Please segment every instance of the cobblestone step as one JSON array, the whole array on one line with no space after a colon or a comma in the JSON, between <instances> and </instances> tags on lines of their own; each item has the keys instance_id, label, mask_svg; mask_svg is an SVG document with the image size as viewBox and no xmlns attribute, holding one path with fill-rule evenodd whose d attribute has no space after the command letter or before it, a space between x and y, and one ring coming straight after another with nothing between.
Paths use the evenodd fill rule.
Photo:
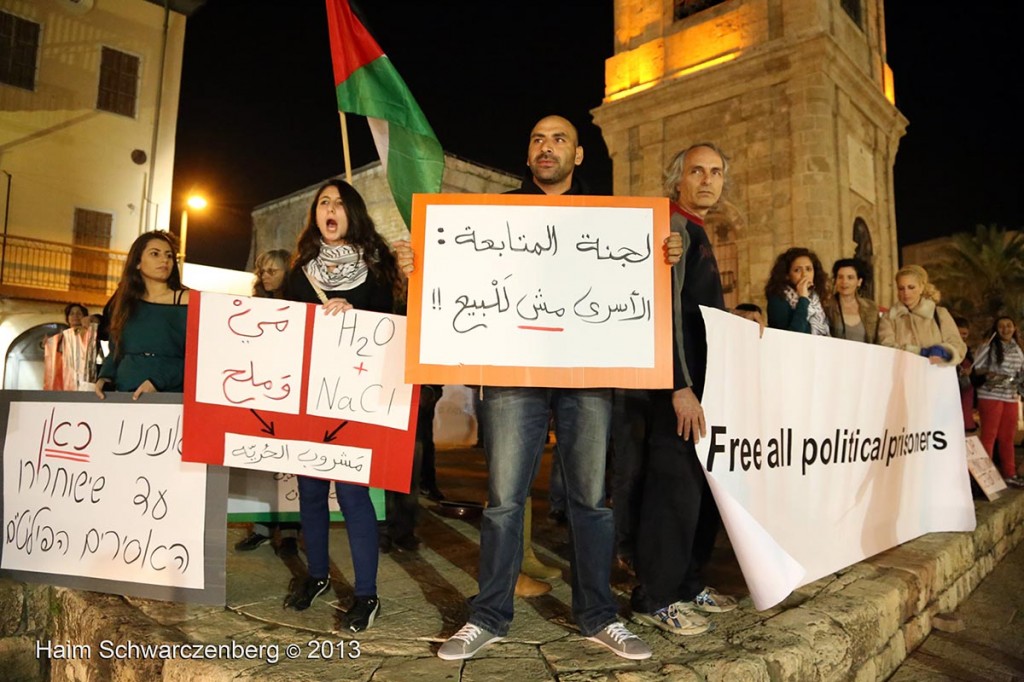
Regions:
<instances>
[{"instance_id":1,"label":"cobblestone step","mask_svg":"<svg viewBox=\"0 0 1024 682\"><path fill-rule=\"evenodd\" d=\"M461 626L466 616L465 599L475 592L479 533L473 525L425 513L421 527L425 546L417 553L382 554L379 575L382 615L373 628L355 640L342 632L342 612L353 583L346 536L341 528L331 529L332 590L303 613L281 608L289 580L304 571L301 559L281 560L267 545L251 553L228 552L228 607L194 606L0 581L0 680L26 680L56 680L375 680L565 680L782 681L886 679L931 630L935 614L953 611L1006 554L1024 538L1024 492L1014 491L995 502L977 504L978 528L972 533L932 533L801 588L774 609L758 613L746 598L735 612L713 615L715 630L697 637L676 637L646 626L631 625L655 650L654 658L639 663L618 658L580 637L571 622L569 584L555 578L552 592L532 600L516 600L516 618L508 637L466 662L444 662L434 656L438 643ZM237 645L234 651L202 651L210 660L143 658L111 659L112 645L129 643ZM553 547L539 551L547 562L566 566ZM37 647L50 645L49 665L36 659ZM229 544L243 537L243 528L229 530ZM624 613L629 608L626 593L618 591Z\"/></svg>"}]
</instances>

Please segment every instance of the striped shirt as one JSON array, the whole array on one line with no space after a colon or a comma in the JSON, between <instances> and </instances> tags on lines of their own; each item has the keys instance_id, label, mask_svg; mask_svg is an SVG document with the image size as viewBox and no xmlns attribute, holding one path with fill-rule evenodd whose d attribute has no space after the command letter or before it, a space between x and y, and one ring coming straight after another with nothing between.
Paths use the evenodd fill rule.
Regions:
<instances>
[{"instance_id":1,"label":"striped shirt","mask_svg":"<svg viewBox=\"0 0 1024 682\"><path fill-rule=\"evenodd\" d=\"M1006 342L996 338L992 343L1003 343L1004 358L1002 363L997 365L995 354L989 346L980 350L975 365L980 370L988 370L985 383L977 389L977 398L982 399L996 400L1006 402L1017 402L1017 393L1024 381L1024 352L1014 341Z\"/></svg>"}]
</instances>

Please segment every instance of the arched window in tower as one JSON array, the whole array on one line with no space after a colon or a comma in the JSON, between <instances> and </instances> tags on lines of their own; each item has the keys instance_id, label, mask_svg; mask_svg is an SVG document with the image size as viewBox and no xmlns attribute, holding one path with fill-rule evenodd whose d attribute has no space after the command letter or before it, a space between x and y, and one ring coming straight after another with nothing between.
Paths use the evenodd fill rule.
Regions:
<instances>
[{"instance_id":1,"label":"arched window in tower","mask_svg":"<svg viewBox=\"0 0 1024 682\"><path fill-rule=\"evenodd\" d=\"M862 12L861 0L840 0L840 4L842 8L858 27L863 27Z\"/></svg>"},{"instance_id":2,"label":"arched window in tower","mask_svg":"<svg viewBox=\"0 0 1024 682\"><path fill-rule=\"evenodd\" d=\"M853 239L856 245L854 256L865 264L866 270L864 281L861 291L861 295L870 299L874 299L874 280L873 245L870 231L864 218L858 217L853 222Z\"/></svg>"},{"instance_id":3,"label":"arched window in tower","mask_svg":"<svg viewBox=\"0 0 1024 682\"><path fill-rule=\"evenodd\" d=\"M728 308L733 308L739 303L738 280L738 247L737 240L738 230L742 223L741 215L736 207L729 203L723 201L710 210L705 218L705 228L712 245L722 281L725 304Z\"/></svg>"}]
</instances>

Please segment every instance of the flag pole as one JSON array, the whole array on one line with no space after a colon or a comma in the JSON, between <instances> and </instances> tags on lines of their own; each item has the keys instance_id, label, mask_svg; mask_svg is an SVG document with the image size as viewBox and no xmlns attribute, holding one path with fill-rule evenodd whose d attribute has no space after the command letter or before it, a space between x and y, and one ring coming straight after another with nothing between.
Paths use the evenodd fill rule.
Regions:
<instances>
[{"instance_id":1,"label":"flag pole","mask_svg":"<svg viewBox=\"0 0 1024 682\"><path fill-rule=\"evenodd\" d=\"M352 184L352 173L349 144L346 117L345 112L339 110L339 114L342 134L343 150L346 183Z\"/></svg>"}]
</instances>

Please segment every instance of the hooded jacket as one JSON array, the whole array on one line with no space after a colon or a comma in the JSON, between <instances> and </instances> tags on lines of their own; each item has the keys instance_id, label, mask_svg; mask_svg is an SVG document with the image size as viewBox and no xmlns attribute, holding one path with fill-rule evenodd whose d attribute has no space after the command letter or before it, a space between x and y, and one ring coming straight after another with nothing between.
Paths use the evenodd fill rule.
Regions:
<instances>
[{"instance_id":1,"label":"hooded jacket","mask_svg":"<svg viewBox=\"0 0 1024 682\"><path fill-rule=\"evenodd\" d=\"M964 359L967 349L951 316L947 310L928 298L922 298L915 308L911 310L901 303L897 303L879 320L878 341L880 345L896 348L919 354L921 349L939 345L953 356L949 361L943 361L942 365L957 365Z\"/></svg>"}]
</instances>

